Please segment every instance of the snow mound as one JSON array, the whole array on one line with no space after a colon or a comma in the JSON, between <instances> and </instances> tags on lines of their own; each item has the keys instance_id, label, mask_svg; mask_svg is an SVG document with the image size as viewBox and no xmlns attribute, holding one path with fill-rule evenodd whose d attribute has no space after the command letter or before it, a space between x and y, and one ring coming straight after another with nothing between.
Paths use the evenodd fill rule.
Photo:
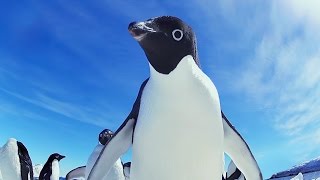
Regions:
<instances>
[{"instance_id":1,"label":"snow mound","mask_svg":"<svg viewBox=\"0 0 320 180\"><path fill-rule=\"evenodd\" d=\"M20 167L16 166L20 164L18 153L17 140L13 138L10 138L7 142L2 148L0 146L0 169L2 174L2 179L7 180L15 180L21 178Z\"/></svg>"},{"instance_id":2,"label":"snow mound","mask_svg":"<svg viewBox=\"0 0 320 180\"><path fill-rule=\"evenodd\" d=\"M43 165L41 164L37 164L33 166L33 169L34 177L39 177L41 171L43 167Z\"/></svg>"},{"instance_id":3,"label":"snow mound","mask_svg":"<svg viewBox=\"0 0 320 180\"><path fill-rule=\"evenodd\" d=\"M303 176L302 173L299 173L299 174L291 179L292 180L303 180Z\"/></svg>"},{"instance_id":4,"label":"snow mound","mask_svg":"<svg viewBox=\"0 0 320 180\"><path fill-rule=\"evenodd\" d=\"M314 172L320 171L320 157L317 158L312 160L301 164L293 167L290 169L274 174L270 179L278 178L282 177L295 176L299 174L300 173L304 174Z\"/></svg>"}]
</instances>

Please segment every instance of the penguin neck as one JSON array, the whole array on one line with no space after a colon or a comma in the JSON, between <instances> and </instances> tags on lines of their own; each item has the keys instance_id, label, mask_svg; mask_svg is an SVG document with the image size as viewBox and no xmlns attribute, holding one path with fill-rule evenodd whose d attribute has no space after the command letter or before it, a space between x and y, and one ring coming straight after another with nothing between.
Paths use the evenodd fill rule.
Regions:
<instances>
[{"instance_id":1,"label":"penguin neck","mask_svg":"<svg viewBox=\"0 0 320 180\"><path fill-rule=\"evenodd\" d=\"M152 65L149 62L150 74L150 79L148 80L161 84L170 84L172 83L181 85L186 84L187 84L189 80L201 71L199 67L191 55L186 55L188 56L183 57L174 70L173 70L168 74L164 74L160 73L154 69Z\"/></svg>"}]
</instances>

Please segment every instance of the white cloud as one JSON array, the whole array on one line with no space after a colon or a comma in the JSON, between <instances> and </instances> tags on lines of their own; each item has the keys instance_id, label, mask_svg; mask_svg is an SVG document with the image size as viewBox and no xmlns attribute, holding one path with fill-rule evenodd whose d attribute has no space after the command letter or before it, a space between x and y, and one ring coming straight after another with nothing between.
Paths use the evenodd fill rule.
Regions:
<instances>
[{"instance_id":1,"label":"white cloud","mask_svg":"<svg viewBox=\"0 0 320 180\"><path fill-rule=\"evenodd\" d=\"M87 106L76 104L61 100L57 98L53 98L39 91L37 92L35 96L31 97L27 97L22 94L15 92L2 88L0 88L0 91L7 93L7 94L26 102L61 115L71 119L95 125L101 127L107 127L114 128L116 120L120 120L120 116L118 111L111 111L112 108L105 105L98 107L94 103ZM12 109L16 109L14 110L23 112L23 116L29 117L32 112L27 110L27 107L24 106L25 110L21 110L21 107L14 106L10 108L12 113ZM6 106L0 106L0 109L7 110ZM34 119L40 120L41 118L38 117ZM7 101L2 103L8 103ZM35 116L33 115L31 118Z\"/></svg>"},{"instance_id":2,"label":"white cloud","mask_svg":"<svg viewBox=\"0 0 320 180\"><path fill-rule=\"evenodd\" d=\"M309 1L305 2L295 1L272 1L270 8L269 19L265 20L266 29L264 30L262 40L256 48L253 56L244 66L240 68L238 73L239 77L236 89L242 93L243 92L251 99L261 106L268 107L275 109L275 113L272 120L273 127L293 139L295 143L302 142L297 139L306 138L319 137L319 132L316 127L320 127L320 82L320 46L319 42L320 38L320 33L314 33L320 29L320 14L317 9L320 5L320 1ZM310 152L316 144L309 143L310 148L304 148Z\"/></svg>"}]
</instances>

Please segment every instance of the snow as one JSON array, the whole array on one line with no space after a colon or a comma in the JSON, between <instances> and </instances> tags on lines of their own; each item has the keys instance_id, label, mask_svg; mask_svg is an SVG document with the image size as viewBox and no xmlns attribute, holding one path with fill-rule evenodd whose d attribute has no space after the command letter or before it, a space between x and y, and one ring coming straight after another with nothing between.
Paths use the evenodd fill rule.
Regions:
<instances>
[{"instance_id":1,"label":"snow","mask_svg":"<svg viewBox=\"0 0 320 180\"><path fill-rule=\"evenodd\" d=\"M21 178L20 166L16 166L21 164L20 163L18 153L17 140L13 138L10 138L5 145L1 148L0 149L0 169L2 177L2 179L9 180L16 180Z\"/></svg>"},{"instance_id":2,"label":"snow","mask_svg":"<svg viewBox=\"0 0 320 180\"><path fill-rule=\"evenodd\" d=\"M33 166L33 169L34 177L39 177L41 171L43 167L43 165L41 164L37 164Z\"/></svg>"},{"instance_id":3,"label":"snow","mask_svg":"<svg viewBox=\"0 0 320 180\"><path fill-rule=\"evenodd\" d=\"M301 172L296 176L291 179L292 180L303 180L303 176Z\"/></svg>"},{"instance_id":4,"label":"snow","mask_svg":"<svg viewBox=\"0 0 320 180\"><path fill-rule=\"evenodd\" d=\"M303 180L320 180L320 157L317 158L312 160L293 167L290 169L274 174L270 179L275 180ZM304 177L298 177L301 179L298 179L296 178L300 174Z\"/></svg>"}]
</instances>

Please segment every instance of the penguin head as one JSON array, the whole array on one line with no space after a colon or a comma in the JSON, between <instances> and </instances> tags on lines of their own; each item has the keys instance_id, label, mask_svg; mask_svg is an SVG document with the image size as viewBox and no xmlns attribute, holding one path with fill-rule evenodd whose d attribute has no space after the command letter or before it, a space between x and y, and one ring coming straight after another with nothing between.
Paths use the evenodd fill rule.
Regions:
<instances>
[{"instance_id":1,"label":"penguin head","mask_svg":"<svg viewBox=\"0 0 320 180\"><path fill-rule=\"evenodd\" d=\"M130 168L131 166L131 162L128 162L122 165L124 166L122 167L126 168Z\"/></svg>"},{"instance_id":2,"label":"penguin head","mask_svg":"<svg viewBox=\"0 0 320 180\"><path fill-rule=\"evenodd\" d=\"M59 161L64 158L66 157L57 153L53 153L55 154L51 154L49 158L49 161L53 162L51 161L55 160L58 160Z\"/></svg>"},{"instance_id":3,"label":"penguin head","mask_svg":"<svg viewBox=\"0 0 320 180\"><path fill-rule=\"evenodd\" d=\"M110 130L108 129L104 129L104 130L100 132L99 137L99 143L103 145L104 145L112 138L114 133Z\"/></svg>"},{"instance_id":4,"label":"penguin head","mask_svg":"<svg viewBox=\"0 0 320 180\"><path fill-rule=\"evenodd\" d=\"M199 66L197 51L196 38L190 26L189 26L180 19L176 17L170 16L163 16L150 19L143 22L134 22L130 23L128 29L130 33L137 41L144 51L147 57L149 62L156 71L163 74L169 74L173 70L174 70L179 63L185 56L190 55L192 56L198 66Z\"/></svg>"}]
</instances>

